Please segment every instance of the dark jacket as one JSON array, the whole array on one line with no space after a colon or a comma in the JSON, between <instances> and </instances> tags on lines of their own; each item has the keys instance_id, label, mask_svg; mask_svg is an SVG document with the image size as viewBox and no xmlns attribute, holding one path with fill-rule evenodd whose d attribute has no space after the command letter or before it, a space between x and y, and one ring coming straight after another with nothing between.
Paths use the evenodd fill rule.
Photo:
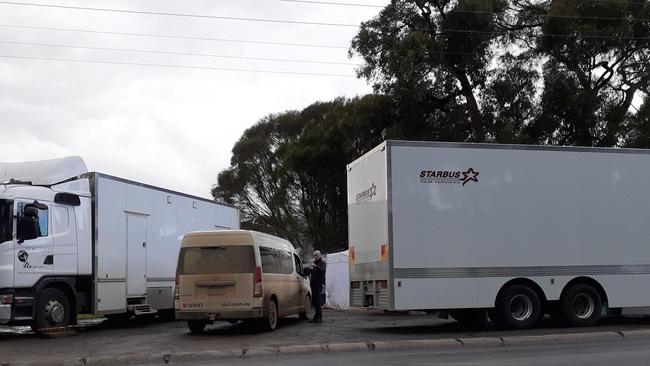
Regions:
<instances>
[{"instance_id":1,"label":"dark jacket","mask_svg":"<svg viewBox=\"0 0 650 366\"><path fill-rule=\"evenodd\" d=\"M310 286L313 288L320 288L325 286L326 274L326 262L322 260L315 261L313 265L305 268L306 273L310 275Z\"/></svg>"}]
</instances>

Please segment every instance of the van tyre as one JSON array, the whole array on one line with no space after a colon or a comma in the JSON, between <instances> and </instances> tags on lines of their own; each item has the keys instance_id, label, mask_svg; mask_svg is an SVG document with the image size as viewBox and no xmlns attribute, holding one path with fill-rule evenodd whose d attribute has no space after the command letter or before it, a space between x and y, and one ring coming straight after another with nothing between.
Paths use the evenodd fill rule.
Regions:
<instances>
[{"instance_id":1,"label":"van tyre","mask_svg":"<svg viewBox=\"0 0 650 366\"><path fill-rule=\"evenodd\" d=\"M191 333L195 334L199 334L203 332L207 323L205 320L188 320L188 329L189 327Z\"/></svg>"},{"instance_id":2,"label":"van tyre","mask_svg":"<svg viewBox=\"0 0 650 366\"><path fill-rule=\"evenodd\" d=\"M272 331L276 329L277 327L279 316L277 303L274 300L270 300L268 306L267 317L262 320L263 330Z\"/></svg>"},{"instance_id":3,"label":"van tyre","mask_svg":"<svg viewBox=\"0 0 650 366\"><path fill-rule=\"evenodd\" d=\"M310 296L306 296L304 302L304 311L299 313L299 319L304 320L312 319L314 316L315 311L314 310Z\"/></svg>"},{"instance_id":4,"label":"van tyre","mask_svg":"<svg viewBox=\"0 0 650 366\"><path fill-rule=\"evenodd\" d=\"M602 300L598 291L592 286L585 284L577 284L570 287L562 296L560 302L560 306L564 319L570 324L574 326L591 326L597 323L601 316L602 308Z\"/></svg>"},{"instance_id":5,"label":"van tyre","mask_svg":"<svg viewBox=\"0 0 650 366\"><path fill-rule=\"evenodd\" d=\"M34 321L31 326L34 331L38 331L44 329L58 327L65 327L69 325L74 318L68 297L66 296L64 292L56 288L47 288L39 295L36 304L34 317Z\"/></svg>"},{"instance_id":6,"label":"van tyre","mask_svg":"<svg viewBox=\"0 0 650 366\"><path fill-rule=\"evenodd\" d=\"M514 285L507 288L502 292L497 300L496 307L491 314L491 320L497 325L514 329L523 329L533 327L541 317L542 305L537 293L526 285Z\"/></svg>"}]
</instances>

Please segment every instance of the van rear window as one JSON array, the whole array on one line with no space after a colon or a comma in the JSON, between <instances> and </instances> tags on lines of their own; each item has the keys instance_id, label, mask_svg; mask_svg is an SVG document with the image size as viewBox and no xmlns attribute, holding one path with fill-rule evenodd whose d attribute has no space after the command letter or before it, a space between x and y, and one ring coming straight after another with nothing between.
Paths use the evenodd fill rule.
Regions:
<instances>
[{"instance_id":1,"label":"van rear window","mask_svg":"<svg viewBox=\"0 0 650 366\"><path fill-rule=\"evenodd\" d=\"M252 246L240 246L190 247L192 248L182 248L180 252L178 270L179 274L191 275L212 274L239 273L253 273L256 267L254 251Z\"/></svg>"}]
</instances>

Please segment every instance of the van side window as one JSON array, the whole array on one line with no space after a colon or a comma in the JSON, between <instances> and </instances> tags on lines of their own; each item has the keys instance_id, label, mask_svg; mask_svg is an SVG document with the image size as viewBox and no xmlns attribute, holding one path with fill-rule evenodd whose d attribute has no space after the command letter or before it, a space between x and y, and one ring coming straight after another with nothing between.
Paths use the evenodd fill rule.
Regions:
<instances>
[{"instance_id":1,"label":"van side window","mask_svg":"<svg viewBox=\"0 0 650 366\"><path fill-rule=\"evenodd\" d=\"M294 262L296 270L296 273L302 276L304 273L302 261L300 259L296 254L293 255L294 259Z\"/></svg>"},{"instance_id":2,"label":"van side window","mask_svg":"<svg viewBox=\"0 0 650 366\"><path fill-rule=\"evenodd\" d=\"M278 266L276 263L276 259L273 254L273 249L259 246L259 249L262 266L263 273L278 273Z\"/></svg>"},{"instance_id":3,"label":"van side window","mask_svg":"<svg viewBox=\"0 0 650 366\"><path fill-rule=\"evenodd\" d=\"M259 246L263 273L288 274L293 273L293 261L290 253L282 250Z\"/></svg>"},{"instance_id":4,"label":"van side window","mask_svg":"<svg viewBox=\"0 0 650 366\"><path fill-rule=\"evenodd\" d=\"M278 250L281 260L281 273L284 274L289 274L293 273L294 267L293 261L292 254L286 251L282 250Z\"/></svg>"}]
</instances>

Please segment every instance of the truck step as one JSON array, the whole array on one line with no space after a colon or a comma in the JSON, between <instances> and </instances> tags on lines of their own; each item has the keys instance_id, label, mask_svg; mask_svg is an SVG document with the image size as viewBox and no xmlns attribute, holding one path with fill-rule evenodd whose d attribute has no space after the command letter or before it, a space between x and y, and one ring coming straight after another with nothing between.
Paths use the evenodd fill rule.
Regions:
<instances>
[{"instance_id":1,"label":"truck step","mask_svg":"<svg viewBox=\"0 0 650 366\"><path fill-rule=\"evenodd\" d=\"M136 316L143 315L152 314L156 314L157 310L151 308L149 304L140 304L136 305L130 305L129 308Z\"/></svg>"}]
</instances>

